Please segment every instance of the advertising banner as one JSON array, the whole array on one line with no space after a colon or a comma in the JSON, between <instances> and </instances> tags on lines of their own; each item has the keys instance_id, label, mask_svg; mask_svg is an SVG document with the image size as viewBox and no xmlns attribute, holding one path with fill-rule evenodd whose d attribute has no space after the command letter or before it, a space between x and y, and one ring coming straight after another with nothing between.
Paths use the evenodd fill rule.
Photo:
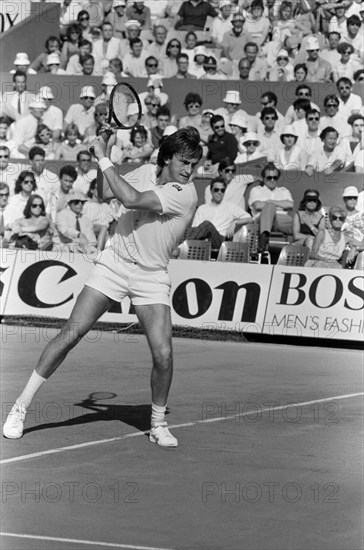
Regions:
<instances>
[{"instance_id":1,"label":"advertising banner","mask_svg":"<svg viewBox=\"0 0 364 550\"><path fill-rule=\"evenodd\" d=\"M0 315L4 315L5 310L7 305L7 301L9 296L10 285L13 275L13 273L16 261L16 257L17 253L13 250L11 254L8 253L7 249L0 248Z\"/></svg>"},{"instance_id":2,"label":"advertising banner","mask_svg":"<svg viewBox=\"0 0 364 550\"><path fill-rule=\"evenodd\" d=\"M263 330L264 334L302 336L309 337L363 341L364 327L363 309L364 303L364 276L362 272L357 270L332 270L313 268L299 268L275 265Z\"/></svg>"},{"instance_id":3,"label":"advertising banner","mask_svg":"<svg viewBox=\"0 0 364 550\"><path fill-rule=\"evenodd\" d=\"M18 1L10 0L0 0L0 34L10 29L30 15L31 11L31 0L16 0Z\"/></svg>"}]
</instances>

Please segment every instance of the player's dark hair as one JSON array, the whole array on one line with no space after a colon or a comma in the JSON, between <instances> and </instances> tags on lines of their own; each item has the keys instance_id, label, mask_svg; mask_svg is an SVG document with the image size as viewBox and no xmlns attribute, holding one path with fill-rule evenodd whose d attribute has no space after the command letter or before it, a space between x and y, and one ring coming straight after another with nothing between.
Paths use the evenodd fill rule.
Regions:
<instances>
[{"instance_id":1,"label":"player's dark hair","mask_svg":"<svg viewBox=\"0 0 364 550\"><path fill-rule=\"evenodd\" d=\"M165 138L162 142L158 153L157 162L157 178L166 164L166 160L170 160L177 153L181 158L197 160L197 163L201 159L203 152L202 146L200 144L200 134L196 128L189 126L188 127L178 130L171 135Z\"/></svg>"}]
</instances>

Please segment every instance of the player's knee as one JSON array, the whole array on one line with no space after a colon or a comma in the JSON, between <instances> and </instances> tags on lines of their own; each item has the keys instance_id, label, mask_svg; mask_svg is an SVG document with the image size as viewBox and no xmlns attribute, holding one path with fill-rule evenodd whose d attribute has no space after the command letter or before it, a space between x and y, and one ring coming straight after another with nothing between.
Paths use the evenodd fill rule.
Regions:
<instances>
[{"instance_id":1,"label":"player's knee","mask_svg":"<svg viewBox=\"0 0 364 550\"><path fill-rule=\"evenodd\" d=\"M66 347L73 347L80 341L87 331L82 328L79 323L75 323L73 322L67 321L65 325L62 327L61 334L62 339Z\"/></svg>"},{"instance_id":2,"label":"player's knee","mask_svg":"<svg viewBox=\"0 0 364 550\"><path fill-rule=\"evenodd\" d=\"M163 345L158 348L158 350L155 350L153 354L154 356L154 363L157 368L160 368L164 370L170 368L171 364L172 350L171 346L167 345Z\"/></svg>"}]
</instances>

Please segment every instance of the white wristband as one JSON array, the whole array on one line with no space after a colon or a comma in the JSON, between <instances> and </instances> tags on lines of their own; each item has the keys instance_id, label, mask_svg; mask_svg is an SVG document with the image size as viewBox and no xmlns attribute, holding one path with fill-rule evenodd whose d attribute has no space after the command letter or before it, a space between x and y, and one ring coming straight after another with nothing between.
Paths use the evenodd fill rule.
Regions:
<instances>
[{"instance_id":1,"label":"white wristband","mask_svg":"<svg viewBox=\"0 0 364 550\"><path fill-rule=\"evenodd\" d=\"M106 157L104 157L97 161L102 172L105 172L108 168L113 167L113 163Z\"/></svg>"}]
</instances>

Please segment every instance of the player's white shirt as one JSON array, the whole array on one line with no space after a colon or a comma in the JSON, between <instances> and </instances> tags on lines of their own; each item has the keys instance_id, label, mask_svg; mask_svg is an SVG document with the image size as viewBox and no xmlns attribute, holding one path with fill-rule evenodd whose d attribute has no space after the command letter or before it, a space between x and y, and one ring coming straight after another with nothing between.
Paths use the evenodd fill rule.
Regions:
<instances>
[{"instance_id":1,"label":"player's white shirt","mask_svg":"<svg viewBox=\"0 0 364 550\"><path fill-rule=\"evenodd\" d=\"M156 166L148 164L141 167L124 176L130 184L139 191L153 190L157 195L162 205L162 214L145 210L133 210L122 207L120 216L114 237L112 239L110 248L114 253L116 262L118 257L131 260L146 268L154 270L166 270L170 257L186 227L194 215L197 203L197 194L193 183L181 184L171 182L163 185L158 185L156 181Z\"/></svg>"}]
</instances>

